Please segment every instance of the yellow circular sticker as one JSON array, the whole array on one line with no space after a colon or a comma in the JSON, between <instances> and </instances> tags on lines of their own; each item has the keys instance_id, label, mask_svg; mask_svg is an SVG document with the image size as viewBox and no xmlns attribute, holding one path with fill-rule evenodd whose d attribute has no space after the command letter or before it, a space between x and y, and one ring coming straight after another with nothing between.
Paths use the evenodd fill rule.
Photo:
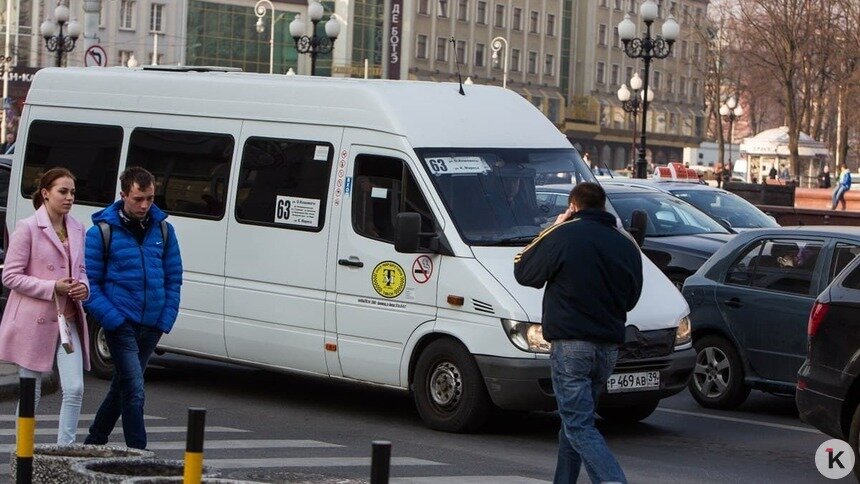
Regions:
<instances>
[{"instance_id":1,"label":"yellow circular sticker","mask_svg":"<svg viewBox=\"0 0 860 484\"><path fill-rule=\"evenodd\" d=\"M399 296L405 288L406 284L406 275L401 266L394 262L390 261L383 261L376 266L372 272L372 283L373 287L378 294L387 298L393 298Z\"/></svg>"}]
</instances>

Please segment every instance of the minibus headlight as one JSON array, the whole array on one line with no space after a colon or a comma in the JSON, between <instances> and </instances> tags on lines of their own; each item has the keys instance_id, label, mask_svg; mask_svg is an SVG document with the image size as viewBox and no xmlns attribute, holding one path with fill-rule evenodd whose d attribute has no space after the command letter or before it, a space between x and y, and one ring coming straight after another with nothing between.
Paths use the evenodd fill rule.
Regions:
<instances>
[{"instance_id":1,"label":"minibus headlight","mask_svg":"<svg viewBox=\"0 0 860 484\"><path fill-rule=\"evenodd\" d=\"M542 329L541 324L511 320L507 319L501 319L502 323L506 333L514 345L521 350L526 351L540 353L550 353L550 343L543 338Z\"/></svg>"},{"instance_id":2,"label":"minibus headlight","mask_svg":"<svg viewBox=\"0 0 860 484\"><path fill-rule=\"evenodd\" d=\"M690 321L688 317L683 317L680 321L676 333L675 342L675 346L685 345L691 341L691 325Z\"/></svg>"}]
</instances>

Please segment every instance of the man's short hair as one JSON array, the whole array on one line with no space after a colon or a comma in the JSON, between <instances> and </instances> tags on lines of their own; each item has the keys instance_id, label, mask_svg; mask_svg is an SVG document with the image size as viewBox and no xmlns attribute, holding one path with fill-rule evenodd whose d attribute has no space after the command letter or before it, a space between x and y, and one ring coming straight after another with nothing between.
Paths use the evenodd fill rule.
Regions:
<instances>
[{"instance_id":1,"label":"man's short hair","mask_svg":"<svg viewBox=\"0 0 860 484\"><path fill-rule=\"evenodd\" d=\"M155 178L149 171L139 166L132 166L123 171L120 177L121 189L124 194L129 194L134 184L138 185L139 189L144 190L155 184Z\"/></svg>"},{"instance_id":2,"label":"man's short hair","mask_svg":"<svg viewBox=\"0 0 860 484\"><path fill-rule=\"evenodd\" d=\"M599 184L591 182L580 182L571 191L567 202L575 204L578 210L587 209L605 209L606 197L605 191Z\"/></svg>"}]
</instances>

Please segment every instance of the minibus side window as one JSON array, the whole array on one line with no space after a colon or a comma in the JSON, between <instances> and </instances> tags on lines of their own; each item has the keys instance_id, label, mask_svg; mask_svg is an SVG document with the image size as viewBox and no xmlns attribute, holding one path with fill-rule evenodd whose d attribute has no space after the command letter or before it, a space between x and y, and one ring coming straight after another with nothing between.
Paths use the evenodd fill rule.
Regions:
<instances>
[{"instance_id":1,"label":"minibus side window","mask_svg":"<svg viewBox=\"0 0 860 484\"><path fill-rule=\"evenodd\" d=\"M23 197L29 198L35 189L39 177L46 171L55 167L63 167L68 169L76 176L76 204L104 206L114 201L123 136L123 128L116 126L45 121L32 121L28 132L23 167L23 173L20 190Z\"/></svg>"},{"instance_id":2,"label":"minibus side window","mask_svg":"<svg viewBox=\"0 0 860 484\"><path fill-rule=\"evenodd\" d=\"M155 198L156 205L167 213L197 218L222 219L225 211L228 181L234 148L234 139L230 135L222 134L143 128L137 128L131 133L126 166L142 166L154 174L157 184Z\"/></svg>"},{"instance_id":3,"label":"minibus side window","mask_svg":"<svg viewBox=\"0 0 860 484\"><path fill-rule=\"evenodd\" d=\"M251 137L245 143L241 162L236 199L235 218L241 223L279 227L318 232L324 227L328 188L330 180L334 150L332 144L326 142L304 141L257 137Z\"/></svg>"},{"instance_id":4,"label":"minibus side window","mask_svg":"<svg viewBox=\"0 0 860 484\"><path fill-rule=\"evenodd\" d=\"M418 212L421 216L421 232L431 232L435 230L431 211L412 175L403 161L395 158L370 155L358 155L355 162L352 210L352 221L355 232L360 235L393 244L396 219L397 214L403 212Z\"/></svg>"}]
</instances>

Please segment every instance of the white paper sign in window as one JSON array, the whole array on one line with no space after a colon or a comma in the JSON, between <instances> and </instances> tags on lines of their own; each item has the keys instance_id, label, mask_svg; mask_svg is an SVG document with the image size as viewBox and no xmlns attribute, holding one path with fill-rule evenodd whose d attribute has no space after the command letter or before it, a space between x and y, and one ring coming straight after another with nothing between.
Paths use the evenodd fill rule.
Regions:
<instances>
[{"instance_id":1,"label":"white paper sign in window","mask_svg":"<svg viewBox=\"0 0 860 484\"><path fill-rule=\"evenodd\" d=\"M304 198L281 196L276 196L275 218L273 222L303 226L314 227L318 227L320 208L320 200Z\"/></svg>"},{"instance_id":2,"label":"white paper sign in window","mask_svg":"<svg viewBox=\"0 0 860 484\"><path fill-rule=\"evenodd\" d=\"M491 170L488 165L481 157L475 156L463 156L461 157L435 157L425 159L425 163L433 175L439 176L444 175L467 174L482 174Z\"/></svg>"},{"instance_id":3,"label":"white paper sign in window","mask_svg":"<svg viewBox=\"0 0 860 484\"><path fill-rule=\"evenodd\" d=\"M314 153L314 161L328 161L329 147L324 145L316 145Z\"/></svg>"}]
</instances>

